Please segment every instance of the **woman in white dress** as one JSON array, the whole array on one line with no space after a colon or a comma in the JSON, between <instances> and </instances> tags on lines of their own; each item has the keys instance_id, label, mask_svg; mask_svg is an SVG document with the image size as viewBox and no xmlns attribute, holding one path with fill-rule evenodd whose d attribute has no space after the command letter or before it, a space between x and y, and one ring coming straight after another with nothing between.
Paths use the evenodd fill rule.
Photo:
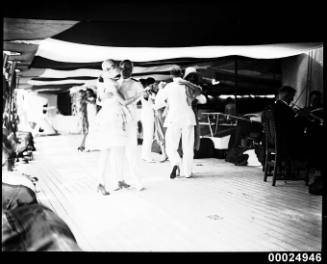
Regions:
<instances>
[{"instance_id":1,"label":"woman in white dress","mask_svg":"<svg viewBox=\"0 0 327 264\"><path fill-rule=\"evenodd\" d=\"M96 123L98 131L98 144L97 148L100 149L100 153L98 167L98 184L97 191L101 192L104 195L110 195L109 191L111 191L119 189L118 180L120 178L119 174L123 173L123 168L120 168L116 165L122 163L114 161L121 156L113 157L110 150L114 148L122 153L125 147L127 138L126 125L130 117L130 113L126 106L143 97L143 92L128 100L124 100L119 91L119 86L114 77L117 76L119 70L117 65L113 60L108 60L103 63L103 79L104 83L102 89L98 90L101 101L102 107L96 118Z\"/></svg>"},{"instance_id":2,"label":"woman in white dress","mask_svg":"<svg viewBox=\"0 0 327 264\"><path fill-rule=\"evenodd\" d=\"M165 135L166 129L164 126L165 117L166 117L168 111L168 107L166 104L166 106L159 109L158 109L154 107L155 119L155 128L154 137L158 144L159 144L161 151L161 157L160 162L164 162L168 160L167 153L166 155L165 139ZM168 84L164 82L160 82L157 87L158 87L158 90L156 96L160 97L166 84Z\"/></svg>"},{"instance_id":3,"label":"woman in white dress","mask_svg":"<svg viewBox=\"0 0 327 264\"><path fill-rule=\"evenodd\" d=\"M94 141L96 140L96 120L97 110L96 99L97 97L95 93L91 88L87 88L86 91L86 99L87 97L86 104L86 108L88 124L88 132L85 138L84 142L85 150L87 151L96 150Z\"/></svg>"},{"instance_id":4,"label":"woman in white dress","mask_svg":"<svg viewBox=\"0 0 327 264\"><path fill-rule=\"evenodd\" d=\"M80 90L80 113L81 117L80 121L82 126L82 131L83 137L80 146L78 147L78 151L83 151L89 147L85 147L90 145L89 140L90 130L92 133L94 125L96 114L96 96L92 89L88 88L85 90Z\"/></svg>"},{"instance_id":5,"label":"woman in white dress","mask_svg":"<svg viewBox=\"0 0 327 264\"><path fill-rule=\"evenodd\" d=\"M143 134L142 151L141 157L144 161L149 162L154 162L154 161L151 156L152 145L153 141L154 133L154 126L155 122L154 117L154 111L153 107L154 107L152 96L153 96L151 91L152 87L152 86L155 82L155 79L151 78L149 78L144 81L143 85L145 89L146 93L146 94L142 99L142 104L141 117Z\"/></svg>"}]
</instances>

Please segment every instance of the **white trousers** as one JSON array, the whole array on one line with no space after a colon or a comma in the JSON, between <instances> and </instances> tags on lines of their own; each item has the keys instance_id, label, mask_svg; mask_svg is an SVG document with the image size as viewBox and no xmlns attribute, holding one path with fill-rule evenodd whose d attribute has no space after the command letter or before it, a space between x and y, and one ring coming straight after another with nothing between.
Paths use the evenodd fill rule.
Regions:
<instances>
[{"instance_id":1,"label":"white trousers","mask_svg":"<svg viewBox=\"0 0 327 264\"><path fill-rule=\"evenodd\" d=\"M166 150L168 158L170 162L171 167L177 165L181 167L181 175L188 177L191 176L193 165L193 160L194 152L193 148L194 144L194 125L182 127L176 125L172 125L167 128L166 135ZM182 136L183 159L181 161L178 151L179 143Z\"/></svg>"},{"instance_id":2,"label":"white trousers","mask_svg":"<svg viewBox=\"0 0 327 264\"><path fill-rule=\"evenodd\" d=\"M154 132L154 115L152 110L152 113L143 113L142 118L143 141L142 146L142 159L145 159L150 160L151 158L151 153L153 140Z\"/></svg>"}]
</instances>

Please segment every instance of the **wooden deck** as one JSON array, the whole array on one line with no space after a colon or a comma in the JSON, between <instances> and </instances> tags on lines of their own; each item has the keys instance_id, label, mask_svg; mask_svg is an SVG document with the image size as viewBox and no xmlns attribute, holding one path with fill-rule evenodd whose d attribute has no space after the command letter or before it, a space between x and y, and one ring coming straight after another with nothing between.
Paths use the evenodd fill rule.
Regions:
<instances>
[{"instance_id":1,"label":"wooden deck","mask_svg":"<svg viewBox=\"0 0 327 264\"><path fill-rule=\"evenodd\" d=\"M24 166L26 172L39 177L38 192L39 201L50 207L68 223L82 250L89 251L321 251L322 197L310 195L303 181L291 182L278 181L276 187L271 186L271 179L267 182L263 182L263 173L260 166L237 167L220 159L207 159L195 160L195 177L189 179L183 178L169 179L169 163L146 163L139 160L139 168L146 190L139 192L133 189L117 191L107 197L96 193L95 169L99 152L80 153L75 150L81 136L63 136L40 137L35 139L37 150L34 161Z\"/></svg>"}]
</instances>

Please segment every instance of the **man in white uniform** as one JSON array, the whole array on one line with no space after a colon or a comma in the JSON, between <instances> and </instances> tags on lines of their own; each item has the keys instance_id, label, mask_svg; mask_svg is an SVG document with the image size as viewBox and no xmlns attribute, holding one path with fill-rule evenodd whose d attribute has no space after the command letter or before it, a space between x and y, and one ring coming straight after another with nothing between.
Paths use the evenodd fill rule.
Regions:
<instances>
[{"instance_id":1,"label":"man in white uniform","mask_svg":"<svg viewBox=\"0 0 327 264\"><path fill-rule=\"evenodd\" d=\"M186 84L188 82L182 79L182 71L180 67L176 66L171 71L171 75L173 79L173 82L167 84L160 95L156 99L155 106L157 109L163 106L167 100L168 108L168 113L165 122L165 126L167 127L166 136L166 150L172 169L170 176L171 179L175 178L180 167L182 164L182 171L181 175L188 177L192 176L193 159L194 153L193 149L194 143L194 126L196 125L196 121L194 113L190 104L187 103ZM181 136L182 140L183 157L182 162L178 152L178 148Z\"/></svg>"},{"instance_id":2,"label":"man in white uniform","mask_svg":"<svg viewBox=\"0 0 327 264\"><path fill-rule=\"evenodd\" d=\"M131 115L130 119L127 123L127 128L126 126L127 134L127 142L125 150L125 156L127 160L127 168L130 178L134 183L137 190L143 190L144 188L139 177L137 173L137 128L138 130L137 121L137 102L142 99L140 99L131 104L127 105ZM120 63L121 72L121 76L118 81L120 88L120 92L126 101L127 100L137 96L138 94L143 93L143 87L141 83L131 77L133 69L133 64L130 60L125 60ZM123 187L127 187L125 182L122 179L119 184Z\"/></svg>"}]
</instances>

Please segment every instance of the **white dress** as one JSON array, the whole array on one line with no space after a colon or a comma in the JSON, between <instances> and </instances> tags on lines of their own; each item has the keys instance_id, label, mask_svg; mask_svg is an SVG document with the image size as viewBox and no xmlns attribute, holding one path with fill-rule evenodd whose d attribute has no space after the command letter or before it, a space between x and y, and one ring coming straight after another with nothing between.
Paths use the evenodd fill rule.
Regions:
<instances>
[{"instance_id":1,"label":"white dress","mask_svg":"<svg viewBox=\"0 0 327 264\"><path fill-rule=\"evenodd\" d=\"M141 119L142 123L143 133L142 154L142 158L146 160L150 160L151 158L151 152L153 140L154 132L154 111L152 107L153 105L150 98L146 101L143 97L142 102Z\"/></svg>"},{"instance_id":2,"label":"white dress","mask_svg":"<svg viewBox=\"0 0 327 264\"><path fill-rule=\"evenodd\" d=\"M113 146L125 146L127 137L126 126L126 114L123 109L123 106L120 104L116 95L116 82L110 79L106 79L104 84L104 88L102 92L102 108L98 113L96 117L95 123L97 130L98 139L96 144L98 149L107 149Z\"/></svg>"},{"instance_id":3,"label":"white dress","mask_svg":"<svg viewBox=\"0 0 327 264\"><path fill-rule=\"evenodd\" d=\"M89 127L88 128L88 134L85 143L85 149L89 151L98 149L97 142L98 139L96 138L98 137L97 133L96 120L97 112L97 108L96 104L88 103L87 104L87 115Z\"/></svg>"},{"instance_id":4,"label":"white dress","mask_svg":"<svg viewBox=\"0 0 327 264\"><path fill-rule=\"evenodd\" d=\"M87 115L89 126L89 128L94 125L95 120L97 113L97 107L95 103L87 103Z\"/></svg>"}]
</instances>

